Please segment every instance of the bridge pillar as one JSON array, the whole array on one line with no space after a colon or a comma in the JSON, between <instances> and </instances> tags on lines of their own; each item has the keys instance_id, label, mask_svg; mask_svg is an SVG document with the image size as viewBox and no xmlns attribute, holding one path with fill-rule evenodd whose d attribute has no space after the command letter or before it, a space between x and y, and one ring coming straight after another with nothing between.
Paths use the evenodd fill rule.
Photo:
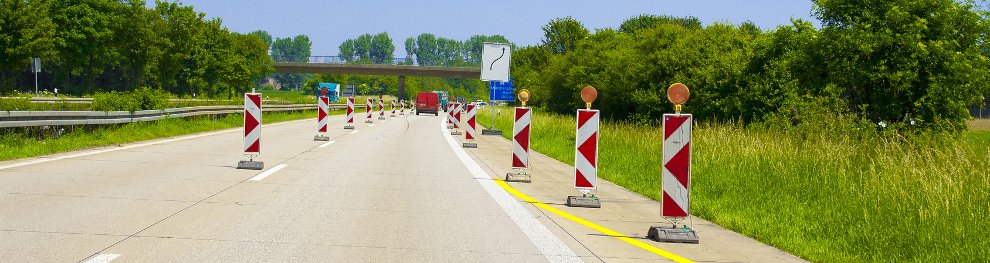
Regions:
<instances>
[{"instance_id":1,"label":"bridge pillar","mask_svg":"<svg viewBox=\"0 0 990 263\"><path fill-rule=\"evenodd\" d=\"M398 92L397 97L401 100L405 100L407 99L405 95L405 76L399 76L398 79L398 88L397 86Z\"/></svg>"}]
</instances>

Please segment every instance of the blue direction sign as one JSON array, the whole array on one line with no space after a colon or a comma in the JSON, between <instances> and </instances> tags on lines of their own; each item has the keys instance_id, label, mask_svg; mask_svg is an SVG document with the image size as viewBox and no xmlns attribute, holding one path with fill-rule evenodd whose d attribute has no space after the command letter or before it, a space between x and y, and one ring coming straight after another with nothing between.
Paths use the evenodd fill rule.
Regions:
<instances>
[{"instance_id":1,"label":"blue direction sign","mask_svg":"<svg viewBox=\"0 0 990 263\"><path fill-rule=\"evenodd\" d=\"M489 82L490 90L490 101L511 101L515 100L514 88L513 87L513 82L510 80L506 82L492 81Z\"/></svg>"}]
</instances>

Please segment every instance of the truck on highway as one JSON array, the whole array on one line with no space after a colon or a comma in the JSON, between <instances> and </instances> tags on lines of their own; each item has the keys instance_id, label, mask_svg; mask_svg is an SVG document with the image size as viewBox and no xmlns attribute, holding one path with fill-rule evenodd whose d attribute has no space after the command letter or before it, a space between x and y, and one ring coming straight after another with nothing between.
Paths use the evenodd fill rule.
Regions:
<instances>
[{"instance_id":1,"label":"truck on highway","mask_svg":"<svg viewBox=\"0 0 990 263\"><path fill-rule=\"evenodd\" d=\"M440 108L446 111L448 103L448 97L446 92L442 91L432 91L437 94L439 98L439 104Z\"/></svg>"},{"instance_id":2,"label":"truck on highway","mask_svg":"<svg viewBox=\"0 0 990 263\"><path fill-rule=\"evenodd\" d=\"M419 92L417 96L416 103L416 115L419 115L421 113L432 113L437 117L440 106L440 102L439 95L434 92Z\"/></svg>"},{"instance_id":3,"label":"truck on highway","mask_svg":"<svg viewBox=\"0 0 990 263\"><path fill-rule=\"evenodd\" d=\"M317 95L319 96L320 91L325 87L328 89L327 97L328 97L331 102L331 103L335 103L339 99L340 93L340 85L336 83L318 83Z\"/></svg>"}]
</instances>

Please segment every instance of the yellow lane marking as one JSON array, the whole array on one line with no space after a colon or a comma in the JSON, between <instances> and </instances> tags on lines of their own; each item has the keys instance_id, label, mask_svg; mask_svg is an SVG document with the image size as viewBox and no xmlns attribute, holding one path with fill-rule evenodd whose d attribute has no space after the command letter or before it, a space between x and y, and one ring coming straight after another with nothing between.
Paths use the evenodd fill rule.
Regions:
<instances>
[{"instance_id":1,"label":"yellow lane marking","mask_svg":"<svg viewBox=\"0 0 990 263\"><path fill-rule=\"evenodd\" d=\"M500 179L493 180L505 190L523 201L530 203L540 208L590 228L597 231L625 242L663 257L679 263L694 263L692 261L680 256L645 243L636 239L628 237L622 234L607 228L555 208L538 201L515 189Z\"/></svg>"}]
</instances>

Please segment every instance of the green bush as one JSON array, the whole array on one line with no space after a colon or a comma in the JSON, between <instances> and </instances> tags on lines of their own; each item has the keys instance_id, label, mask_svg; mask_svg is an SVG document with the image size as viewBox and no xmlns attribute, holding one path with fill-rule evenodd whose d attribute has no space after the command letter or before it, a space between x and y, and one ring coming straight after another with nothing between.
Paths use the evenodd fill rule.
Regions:
<instances>
[{"instance_id":1,"label":"green bush","mask_svg":"<svg viewBox=\"0 0 990 263\"><path fill-rule=\"evenodd\" d=\"M0 100L0 110L5 111L12 111L27 110L31 108L30 97L22 96L23 97L5 98Z\"/></svg>"},{"instance_id":2,"label":"green bush","mask_svg":"<svg viewBox=\"0 0 990 263\"><path fill-rule=\"evenodd\" d=\"M94 94L92 109L98 111L129 111L131 112L143 110L161 110L167 108L169 103L170 94L161 90L146 88L142 88L128 92L120 92L100 93Z\"/></svg>"}]
</instances>

